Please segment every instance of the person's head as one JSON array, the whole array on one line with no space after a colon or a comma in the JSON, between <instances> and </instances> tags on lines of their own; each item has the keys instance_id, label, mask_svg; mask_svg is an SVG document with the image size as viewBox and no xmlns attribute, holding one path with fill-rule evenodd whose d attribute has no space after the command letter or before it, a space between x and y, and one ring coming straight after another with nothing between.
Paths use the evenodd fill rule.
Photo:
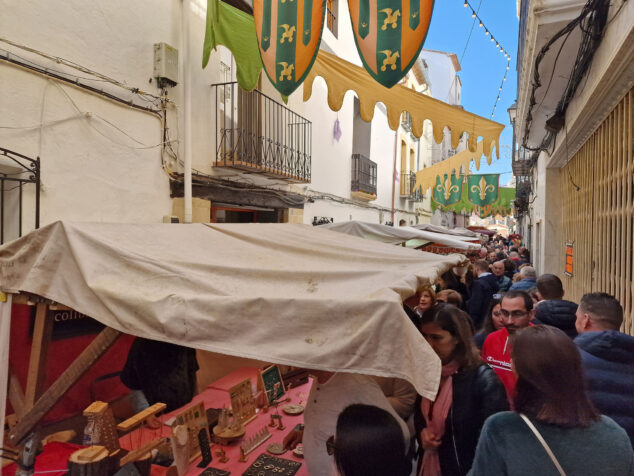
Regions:
<instances>
[{"instance_id":1,"label":"person's head","mask_svg":"<svg viewBox=\"0 0 634 476\"><path fill-rule=\"evenodd\" d=\"M505 269L504 262L502 261L495 261L491 266L491 270L494 275L498 277L500 277L504 275Z\"/></svg>"},{"instance_id":2,"label":"person's head","mask_svg":"<svg viewBox=\"0 0 634 476\"><path fill-rule=\"evenodd\" d=\"M504 261L506 258L506 254L504 252L500 251L497 252L496 260L499 261Z\"/></svg>"},{"instance_id":3,"label":"person's head","mask_svg":"<svg viewBox=\"0 0 634 476\"><path fill-rule=\"evenodd\" d=\"M444 273L438 278L438 283L442 289L456 289L458 286L458 279L454 273L450 269Z\"/></svg>"},{"instance_id":4,"label":"person's head","mask_svg":"<svg viewBox=\"0 0 634 476\"><path fill-rule=\"evenodd\" d=\"M488 261L491 263L495 263L493 262L497 261L497 251L493 250L490 250L488 254Z\"/></svg>"},{"instance_id":5,"label":"person's head","mask_svg":"<svg viewBox=\"0 0 634 476\"><path fill-rule=\"evenodd\" d=\"M489 272L489 263L485 260L477 260L474 264L475 272L477 276L479 276L484 273Z\"/></svg>"},{"instance_id":6,"label":"person's head","mask_svg":"<svg viewBox=\"0 0 634 476\"><path fill-rule=\"evenodd\" d=\"M505 272L514 273L516 269L516 265L514 261L510 259L506 259L504 260Z\"/></svg>"},{"instance_id":7,"label":"person's head","mask_svg":"<svg viewBox=\"0 0 634 476\"><path fill-rule=\"evenodd\" d=\"M345 408L338 416L335 435L331 436L326 443L328 453L333 455L338 472L340 476L382 476L386 475L405 476L411 472L411 464L406 454L404 435L400 426L395 418L385 410L372 405L354 404Z\"/></svg>"},{"instance_id":8,"label":"person's head","mask_svg":"<svg viewBox=\"0 0 634 476\"><path fill-rule=\"evenodd\" d=\"M519 255L517 251L511 251L509 254L509 258L512 260L517 261L521 260L520 259Z\"/></svg>"},{"instance_id":9,"label":"person's head","mask_svg":"<svg viewBox=\"0 0 634 476\"><path fill-rule=\"evenodd\" d=\"M531 288L527 290L527 292L531 298L534 306L542 300L542 299L537 287L531 287Z\"/></svg>"},{"instance_id":10,"label":"person's head","mask_svg":"<svg viewBox=\"0 0 634 476\"><path fill-rule=\"evenodd\" d=\"M436 295L436 302L442 302L453 305L459 308L461 307L463 302L462 297L458 292L452 289L447 289L439 291Z\"/></svg>"},{"instance_id":11,"label":"person's head","mask_svg":"<svg viewBox=\"0 0 634 476\"><path fill-rule=\"evenodd\" d=\"M560 329L549 326L539 325L529 327L518 332L513 341L512 356L513 369L517 376L516 393L514 400L515 410L545 423L566 427L585 427L599 419L599 414L589 401L584 384L584 376L579 353L577 347L569 337Z\"/></svg>"},{"instance_id":12,"label":"person's head","mask_svg":"<svg viewBox=\"0 0 634 476\"><path fill-rule=\"evenodd\" d=\"M583 295L577 310L575 326L578 333L594 331L615 330L619 330L623 322L623 309L619 302L614 296L601 292L596 292Z\"/></svg>"},{"instance_id":13,"label":"person's head","mask_svg":"<svg viewBox=\"0 0 634 476\"><path fill-rule=\"evenodd\" d=\"M486 247L482 247L479 251L479 255L480 259L484 259L487 257L488 251Z\"/></svg>"},{"instance_id":14,"label":"person's head","mask_svg":"<svg viewBox=\"0 0 634 476\"><path fill-rule=\"evenodd\" d=\"M527 292L520 290L510 290L502 296L500 313L501 312L503 324L509 334L515 334L517 330L528 326L535 313L533 309L533 301Z\"/></svg>"},{"instance_id":15,"label":"person's head","mask_svg":"<svg viewBox=\"0 0 634 476\"><path fill-rule=\"evenodd\" d=\"M435 292L431 286L426 286L421 289L419 294L419 298L418 307L421 311L425 311L433 306L435 302L436 298Z\"/></svg>"},{"instance_id":16,"label":"person's head","mask_svg":"<svg viewBox=\"0 0 634 476\"><path fill-rule=\"evenodd\" d=\"M504 327L504 323L501 311L501 302L503 295L499 294L494 294L490 302L484 319L483 326L483 331L487 334L503 328Z\"/></svg>"},{"instance_id":17,"label":"person's head","mask_svg":"<svg viewBox=\"0 0 634 476\"><path fill-rule=\"evenodd\" d=\"M537 276L535 268L531 266L522 266L520 270L520 275L522 280L527 279L536 279Z\"/></svg>"},{"instance_id":18,"label":"person's head","mask_svg":"<svg viewBox=\"0 0 634 476\"><path fill-rule=\"evenodd\" d=\"M468 314L452 305L441 305L432 315L421 320L421 333L439 357L443 365L453 361L461 368L477 366L480 362L479 353L474 343L473 336L473 323Z\"/></svg>"},{"instance_id":19,"label":"person's head","mask_svg":"<svg viewBox=\"0 0 634 476\"><path fill-rule=\"evenodd\" d=\"M537 279L536 284L537 288L542 299L547 300L561 300L564 295L563 285L559 277L553 274L543 274Z\"/></svg>"}]
</instances>

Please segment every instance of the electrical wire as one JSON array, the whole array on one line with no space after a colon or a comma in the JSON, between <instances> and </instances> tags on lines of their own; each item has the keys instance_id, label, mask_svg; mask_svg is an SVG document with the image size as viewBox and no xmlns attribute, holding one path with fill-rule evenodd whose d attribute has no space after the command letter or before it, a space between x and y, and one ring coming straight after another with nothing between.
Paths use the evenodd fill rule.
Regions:
<instances>
[{"instance_id":1,"label":"electrical wire","mask_svg":"<svg viewBox=\"0 0 634 476\"><path fill-rule=\"evenodd\" d=\"M95 77L102 81L104 81L112 84L136 94L147 96L160 100L160 97L147 92L143 91L138 88L131 87L124 83L115 79L89 69L76 63L57 56L51 55L36 49L18 43L5 38L0 37L0 42L4 43L43 57L55 62L72 68L78 70Z\"/></svg>"},{"instance_id":2,"label":"electrical wire","mask_svg":"<svg viewBox=\"0 0 634 476\"><path fill-rule=\"evenodd\" d=\"M460 58L460 63L462 63L465 54L467 50L468 45L474 29L477 19L478 18L474 17L470 31L464 48ZM482 2L484 0L480 0L476 12L476 17L479 12L482 4Z\"/></svg>"},{"instance_id":3,"label":"electrical wire","mask_svg":"<svg viewBox=\"0 0 634 476\"><path fill-rule=\"evenodd\" d=\"M480 27L485 29L486 36L491 36L491 42L495 44L495 48L502 52L508 61L512 60L510 54L499 42L499 40L496 40L491 31L484 23L480 16L478 14L480 6L479 6L477 11L472 7L468 0L464 0L464 6L469 8L474 19L474 25L477 20Z\"/></svg>"}]
</instances>

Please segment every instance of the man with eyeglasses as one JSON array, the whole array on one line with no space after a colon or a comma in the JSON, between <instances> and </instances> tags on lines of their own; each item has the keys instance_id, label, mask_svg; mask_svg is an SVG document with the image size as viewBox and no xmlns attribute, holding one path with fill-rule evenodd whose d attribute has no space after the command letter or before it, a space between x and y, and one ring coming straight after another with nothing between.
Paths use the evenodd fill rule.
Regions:
<instances>
[{"instance_id":1,"label":"man with eyeglasses","mask_svg":"<svg viewBox=\"0 0 634 476\"><path fill-rule=\"evenodd\" d=\"M513 335L519 330L528 326L535 313L533 309L533 301L527 292L519 290L511 290L504 294L500 306L501 317L504 328L489 334L482 348L482 358L488 365L492 367L504 385L511 406L515 391L516 377L512 371L511 358L511 348Z\"/></svg>"}]
</instances>

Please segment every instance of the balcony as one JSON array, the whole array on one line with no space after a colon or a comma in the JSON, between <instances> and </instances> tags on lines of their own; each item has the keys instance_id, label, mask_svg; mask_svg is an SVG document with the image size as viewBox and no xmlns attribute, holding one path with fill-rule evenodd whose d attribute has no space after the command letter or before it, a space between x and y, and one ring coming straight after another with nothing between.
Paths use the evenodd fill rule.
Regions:
<instances>
[{"instance_id":1,"label":"balcony","mask_svg":"<svg viewBox=\"0 0 634 476\"><path fill-rule=\"evenodd\" d=\"M526 177L531 175L532 166L534 162L532 159L530 152L523 148L519 148L516 152L513 158L512 162L512 166L513 174L518 177Z\"/></svg>"},{"instance_id":2,"label":"balcony","mask_svg":"<svg viewBox=\"0 0 634 476\"><path fill-rule=\"evenodd\" d=\"M215 107L216 149L215 166L232 168L294 182L307 183L311 181L311 151L312 123L258 90L247 92L241 89L236 82L212 84L212 98Z\"/></svg>"},{"instance_id":3,"label":"balcony","mask_svg":"<svg viewBox=\"0 0 634 476\"><path fill-rule=\"evenodd\" d=\"M351 197L367 201L377 199L377 164L361 154L352 154L352 161Z\"/></svg>"},{"instance_id":4,"label":"balcony","mask_svg":"<svg viewBox=\"0 0 634 476\"><path fill-rule=\"evenodd\" d=\"M409 173L405 172L401 172L400 177L400 197L409 200L414 201L418 201L422 200L422 195L421 197L420 191L415 190L416 178L416 174L413 172Z\"/></svg>"},{"instance_id":5,"label":"balcony","mask_svg":"<svg viewBox=\"0 0 634 476\"><path fill-rule=\"evenodd\" d=\"M530 203L530 197L532 189L532 185L529 177L518 176L516 186L516 196L514 201L514 205L516 213L516 216L518 216L528 212L529 207Z\"/></svg>"}]
</instances>

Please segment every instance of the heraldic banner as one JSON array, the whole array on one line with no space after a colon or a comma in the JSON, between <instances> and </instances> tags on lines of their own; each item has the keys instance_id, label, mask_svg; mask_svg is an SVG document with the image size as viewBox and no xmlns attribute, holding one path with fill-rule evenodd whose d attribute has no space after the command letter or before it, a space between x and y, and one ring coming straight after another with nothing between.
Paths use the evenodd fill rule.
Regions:
<instances>
[{"instance_id":1,"label":"heraldic banner","mask_svg":"<svg viewBox=\"0 0 634 476\"><path fill-rule=\"evenodd\" d=\"M463 176L461 175L457 176L454 174L448 175L444 173L444 177L437 176L436 183L434 187L432 196L434 201L443 206L448 206L457 203L461 200Z\"/></svg>"},{"instance_id":2,"label":"heraldic banner","mask_svg":"<svg viewBox=\"0 0 634 476\"><path fill-rule=\"evenodd\" d=\"M485 207L494 203L498 199L499 185L499 174L477 174L467 176L467 180L468 198L469 202L480 207Z\"/></svg>"},{"instance_id":3,"label":"heraldic banner","mask_svg":"<svg viewBox=\"0 0 634 476\"><path fill-rule=\"evenodd\" d=\"M434 0L347 0L353 29L355 42L364 67L375 80L384 86L390 88L399 82L414 64L423 46L431 19Z\"/></svg>"},{"instance_id":4,"label":"heraldic banner","mask_svg":"<svg viewBox=\"0 0 634 476\"><path fill-rule=\"evenodd\" d=\"M319 49L324 23L326 7L326 0L254 0L254 19L259 49L264 69L272 84L282 95L287 96L294 92L305 79L313 64Z\"/></svg>"}]
</instances>

